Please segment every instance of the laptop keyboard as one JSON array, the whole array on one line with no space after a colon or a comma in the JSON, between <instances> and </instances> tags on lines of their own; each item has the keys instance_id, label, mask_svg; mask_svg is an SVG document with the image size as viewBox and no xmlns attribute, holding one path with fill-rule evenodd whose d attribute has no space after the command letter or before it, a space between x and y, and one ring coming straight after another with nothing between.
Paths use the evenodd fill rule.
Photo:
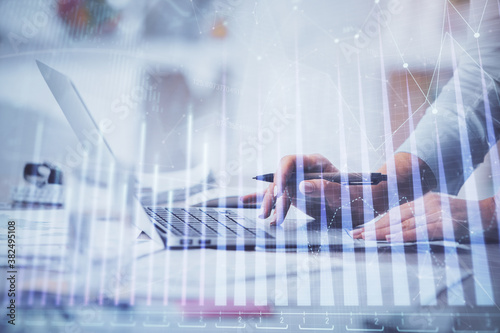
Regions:
<instances>
[{"instance_id":1,"label":"laptop keyboard","mask_svg":"<svg viewBox=\"0 0 500 333\"><path fill-rule=\"evenodd\" d=\"M264 237L273 237L262 231L257 230L255 223L228 210L223 213L213 209L207 209L203 210L196 208L189 209L179 208L151 207L146 207L147 214L155 220L157 224L161 225L164 229L168 230L177 236L186 237L217 237L221 236L227 238L246 237L251 237L256 238L257 232L264 233Z\"/></svg>"}]
</instances>

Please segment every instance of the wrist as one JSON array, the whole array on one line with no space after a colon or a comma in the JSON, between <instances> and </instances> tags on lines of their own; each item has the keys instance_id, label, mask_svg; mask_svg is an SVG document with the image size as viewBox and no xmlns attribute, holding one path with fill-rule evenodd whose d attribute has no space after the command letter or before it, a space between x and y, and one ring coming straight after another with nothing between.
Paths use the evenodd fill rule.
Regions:
<instances>
[{"instance_id":1,"label":"wrist","mask_svg":"<svg viewBox=\"0 0 500 333\"><path fill-rule=\"evenodd\" d=\"M500 193L498 193L495 196L484 199L479 202L481 214L482 226L485 233L490 233L494 230L498 230L498 225L497 221L500 204Z\"/></svg>"}]
</instances>

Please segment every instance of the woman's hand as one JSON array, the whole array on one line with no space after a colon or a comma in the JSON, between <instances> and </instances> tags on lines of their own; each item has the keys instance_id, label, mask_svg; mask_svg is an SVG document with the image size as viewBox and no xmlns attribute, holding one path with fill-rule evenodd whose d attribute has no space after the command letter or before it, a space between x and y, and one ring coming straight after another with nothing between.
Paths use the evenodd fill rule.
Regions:
<instances>
[{"instance_id":1,"label":"woman's hand","mask_svg":"<svg viewBox=\"0 0 500 333\"><path fill-rule=\"evenodd\" d=\"M319 218L324 213L328 219L337 219L341 216L342 206L348 202L341 202L341 192L343 185L323 180L310 180L301 182L297 189L297 184L289 181L293 173L323 172L340 172L327 158L317 154L312 155L289 155L281 159L279 166L274 176L274 181L265 192L246 195L240 199L245 203L257 203L262 201L262 207L261 218L268 218L276 205L271 223L281 224L289 208L292 204L314 218ZM352 218L353 226L364 222L363 210L368 209L374 209L375 216L388 210L388 189L386 181L379 184L370 186L371 198L364 198L364 186L349 186L349 203L350 207L348 211ZM414 166L411 154L402 152L394 155L395 170L399 197L413 199L413 192L412 183ZM428 166L422 160L418 159L418 165L422 182L422 190L425 194L436 186L436 180ZM376 171L387 175L387 169L385 165ZM388 217L378 222L388 224ZM387 233L380 237L385 239ZM365 202L372 202L369 206ZM358 236L362 232L356 231Z\"/></svg>"},{"instance_id":2,"label":"woman's hand","mask_svg":"<svg viewBox=\"0 0 500 333\"><path fill-rule=\"evenodd\" d=\"M274 174L274 181L267 189L264 193L256 193L244 196L241 200L245 203L253 203L262 200L261 213L260 218L268 218L271 214L274 204L276 208L271 223L274 224L281 224L287 212L292 204L300 209L304 210L306 214L315 217L320 216L322 207L326 209L326 213L329 218L340 206L340 193L341 185L323 180L314 180L302 181L299 185L298 191L296 184L290 184L291 177L293 173L299 174L313 172L340 172L328 159L316 153L311 155L291 155L283 157L280 162L277 170Z\"/></svg>"},{"instance_id":3,"label":"woman's hand","mask_svg":"<svg viewBox=\"0 0 500 333\"><path fill-rule=\"evenodd\" d=\"M469 237L470 231L468 208L476 206L479 210L476 217L480 223L479 230L472 230L472 232L480 232L497 228L496 218L494 218L495 206L493 198L489 198L478 202L470 202L445 194L431 192L414 201L406 203L392 209L371 227L360 228L353 231L353 238L372 239L394 241L406 241L429 240L446 239L460 241ZM451 233L445 234L448 227ZM397 215L399 209L400 220ZM391 227L391 213L393 217ZM401 223L400 227L395 225Z\"/></svg>"}]
</instances>

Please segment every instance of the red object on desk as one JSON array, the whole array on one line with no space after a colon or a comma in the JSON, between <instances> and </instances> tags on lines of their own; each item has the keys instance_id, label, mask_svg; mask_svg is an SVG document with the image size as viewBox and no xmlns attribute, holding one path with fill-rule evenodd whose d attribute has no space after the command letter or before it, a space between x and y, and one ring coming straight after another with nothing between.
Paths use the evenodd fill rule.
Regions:
<instances>
[{"instance_id":1,"label":"red object on desk","mask_svg":"<svg viewBox=\"0 0 500 333\"><path fill-rule=\"evenodd\" d=\"M215 305L214 300L205 300L202 306L198 300L186 300L183 305L182 302L177 303L180 312L183 312L183 316L187 318L198 318L202 312L204 318L213 318L223 316L226 318L231 317L243 317L266 316L270 316L271 310L272 310L270 306L261 306L255 305L250 301L245 305L234 305L230 304L222 305Z\"/></svg>"}]
</instances>

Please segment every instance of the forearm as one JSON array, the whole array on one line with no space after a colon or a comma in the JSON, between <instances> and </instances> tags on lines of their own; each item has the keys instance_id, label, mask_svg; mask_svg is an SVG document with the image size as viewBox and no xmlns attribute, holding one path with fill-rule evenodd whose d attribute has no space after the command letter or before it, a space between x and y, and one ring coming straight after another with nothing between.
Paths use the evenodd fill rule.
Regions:
<instances>
[{"instance_id":1,"label":"forearm","mask_svg":"<svg viewBox=\"0 0 500 333\"><path fill-rule=\"evenodd\" d=\"M498 219L500 211L500 192L499 190L495 196L480 201L479 204L481 215L482 226L484 233L486 239L497 239L498 235Z\"/></svg>"}]
</instances>

